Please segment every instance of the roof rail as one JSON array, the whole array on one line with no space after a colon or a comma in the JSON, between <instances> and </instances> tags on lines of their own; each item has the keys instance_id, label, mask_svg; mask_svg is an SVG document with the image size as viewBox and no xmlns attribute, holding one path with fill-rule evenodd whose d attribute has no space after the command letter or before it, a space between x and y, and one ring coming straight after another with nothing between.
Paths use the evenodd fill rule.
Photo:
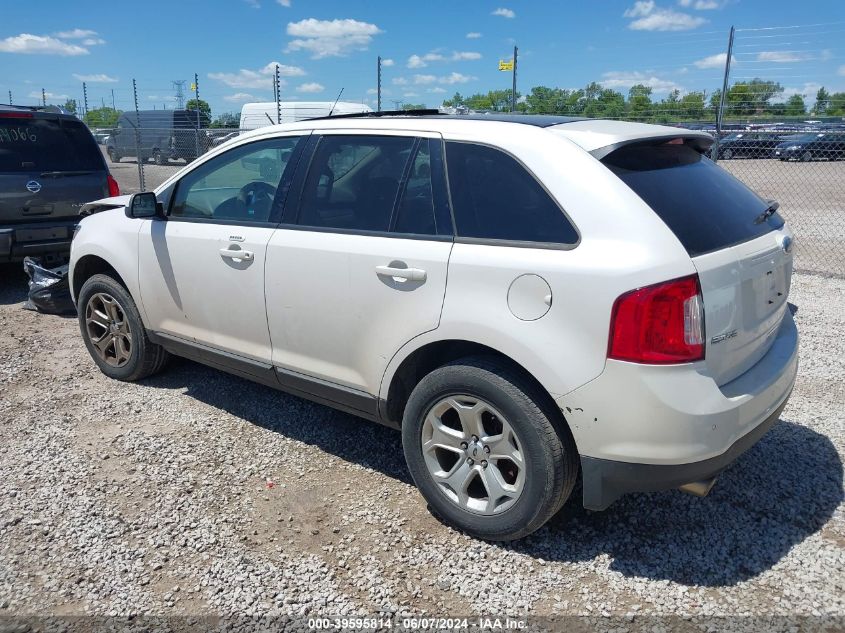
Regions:
<instances>
[{"instance_id":1,"label":"roof rail","mask_svg":"<svg viewBox=\"0 0 845 633\"><path fill-rule=\"evenodd\" d=\"M386 110L370 112L364 112L334 115L309 118L303 120L321 120L332 119L355 118L374 118L390 116L424 116L439 115L443 113L436 109L411 109L407 110Z\"/></svg>"}]
</instances>

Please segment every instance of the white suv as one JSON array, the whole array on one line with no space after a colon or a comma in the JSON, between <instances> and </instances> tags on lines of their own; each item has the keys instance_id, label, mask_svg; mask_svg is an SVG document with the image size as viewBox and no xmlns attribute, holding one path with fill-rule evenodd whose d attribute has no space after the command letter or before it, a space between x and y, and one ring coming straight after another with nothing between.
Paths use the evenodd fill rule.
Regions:
<instances>
[{"instance_id":1,"label":"white suv","mask_svg":"<svg viewBox=\"0 0 845 633\"><path fill-rule=\"evenodd\" d=\"M537 529L562 507L582 474L584 507L602 510L625 492L678 488L705 495L719 473L772 426L789 397L797 371L798 334L787 301L793 262L791 235L772 203L763 200L702 155L712 140L702 132L612 121L522 116L351 116L261 128L215 148L152 192L91 203L81 226L72 243L71 282L85 343L104 374L120 380L139 380L161 369L171 352L399 429L410 473L434 512L474 536L500 540L519 538Z\"/></svg>"}]
</instances>

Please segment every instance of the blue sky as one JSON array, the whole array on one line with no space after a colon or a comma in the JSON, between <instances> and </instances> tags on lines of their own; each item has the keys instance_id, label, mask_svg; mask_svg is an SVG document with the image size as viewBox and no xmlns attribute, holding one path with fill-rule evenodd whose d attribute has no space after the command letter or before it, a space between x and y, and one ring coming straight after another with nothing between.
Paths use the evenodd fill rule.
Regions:
<instances>
[{"instance_id":1,"label":"blue sky","mask_svg":"<svg viewBox=\"0 0 845 633\"><path fill-rule=\"evenodd\" d=\"M624 92L635 82L651 85L658 98L675 87L684 92L720 88L729 26L738 28L732 79L759 77L780 81L788 94L805 93L810 106L820 84L832 92L845 90L845 6L841 0L790 1L778 0L645 0L582 2L510 0L428 0L424 2L305 0L147 0L143 2L88 0L42 0L36 6L4 0L0 25L0 100L6 102L11 89L15 103L39 103L42 87L48 94L48 101L82 100L82 80L88 83L89 107L112 102L112 90L118 109L132 108L132 78L138 80L140 108L173 106L172 80L200 77L200 97L210 102L214 114L239 110L243 101L272 99L272 65L282 64L283 100L333 100L344 87L343 100L374 102L376 55L388 60L383 70L383 106L392 107L394 100L435 106L457 90L464 94L510 86L510 74L497 71L498 59L510 58L514 42L520 49L518 82L520 91L541 84L574 89L594 80Z\"/></svg>"}]
</instances>

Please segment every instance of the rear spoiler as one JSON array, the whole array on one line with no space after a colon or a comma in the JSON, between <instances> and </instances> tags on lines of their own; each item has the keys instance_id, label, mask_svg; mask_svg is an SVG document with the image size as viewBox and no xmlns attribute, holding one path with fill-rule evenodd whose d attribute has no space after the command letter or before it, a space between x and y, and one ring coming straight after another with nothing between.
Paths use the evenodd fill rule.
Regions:
<instances>
[{"instance_id":1,"label":"rear spoiler","mask_svg":"<svg viewBox=\"0 0 845 633\"><path fill-rule=\"evenodd\" d=\"M638 145L654 145L681 140L683 144L703 154L714 144L715 140L710 135L701 133L685 134L677 134L648 137L642 137L623 141L595 149L589 153L600 161L610 154L623 147Z\"/></svg>"}]
</instances>

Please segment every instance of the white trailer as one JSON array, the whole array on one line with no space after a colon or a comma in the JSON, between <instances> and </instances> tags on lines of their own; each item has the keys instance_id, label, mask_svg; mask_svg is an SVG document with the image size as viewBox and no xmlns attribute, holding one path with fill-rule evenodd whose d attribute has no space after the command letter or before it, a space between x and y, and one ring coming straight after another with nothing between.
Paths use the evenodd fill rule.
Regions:
<instances>
[{"instance_id":1,"label":"white trailer","mask_svg":"<svg viewBox=\"0 0 845 633\"><path fill-rule=\"evenodd\" d=\"M281 117L277 122L278 112L277 102L257 102L244 104L241 112L240 127L243 131L279 123L287 123L312 118L329 116L330 112L335 115L369 112L373 112L370 107L361 103L324 101L320 102L289 101L280 103Z\"/></svg>"}]
</instances>

